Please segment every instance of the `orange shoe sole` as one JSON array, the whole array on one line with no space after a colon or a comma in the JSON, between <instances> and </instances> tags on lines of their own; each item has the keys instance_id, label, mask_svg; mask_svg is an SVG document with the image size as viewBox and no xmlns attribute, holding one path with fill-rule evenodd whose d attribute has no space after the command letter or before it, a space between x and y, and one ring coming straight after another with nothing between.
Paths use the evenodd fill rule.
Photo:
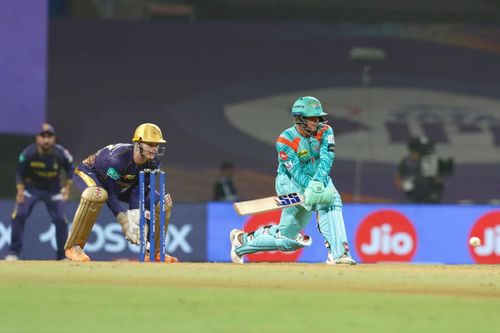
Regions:
<instances>
[{"instance_id":1,"label":"orange shoe sole","mask_svg":"<svg viewBox=\"0 0 500 333\"><path fill-rule=\"evenodd\" d=\"M82 255L75 255L71 249L67 249L68 250L65 250L65 257L71 261L78 262L91 262L90 257L84 254Z\"/></svg>"},{"instance_id":2,"label":"orange shoe sole","mask_svg":"<svg viewBox=\"0 0 500 333\"><path fill-rule=\"evenodd\" d=\"M166 254L165 257L165 263L175 263L179 262L177 258L172 256L170 256ZM155 258L155 262L160 262L160 256L158 253ZM150 260L149 255L146 254L145 258L145 262L150 262Z\"/></svg>"}]
</instances>

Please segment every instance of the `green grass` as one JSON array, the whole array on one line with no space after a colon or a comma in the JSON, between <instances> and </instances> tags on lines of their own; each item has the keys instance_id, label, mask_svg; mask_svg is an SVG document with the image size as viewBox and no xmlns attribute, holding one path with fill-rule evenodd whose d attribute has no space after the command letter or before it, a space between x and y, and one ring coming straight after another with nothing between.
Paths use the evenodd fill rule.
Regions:
<instances>
[{"instance_id":1,"label":"green grass","mask_svg":"<svg viewBox=\"0 0 500 333\"><path fill-rule=\"evenodd\" d=\"M94 262L86 265L67 262L0 262L1 332L145 332L257 332L498 332L500 325L500 266L365 265L347 267L310 264L255 264L239 266L224 264L178 264L174 265Z\"/></svg>"}]
</instances>

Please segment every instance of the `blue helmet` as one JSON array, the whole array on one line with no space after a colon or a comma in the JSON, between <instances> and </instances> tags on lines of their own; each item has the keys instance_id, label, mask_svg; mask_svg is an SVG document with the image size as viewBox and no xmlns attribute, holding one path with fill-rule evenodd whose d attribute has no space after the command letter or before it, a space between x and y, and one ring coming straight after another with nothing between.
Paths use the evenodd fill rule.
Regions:
<instances>
[{"instance_id":1,"label":"blue helmet","mask_svg":"<svg viewBox=\"0 0 500 333\"><path fill-rule=\"evenodd\" d=\"M313 117L320 117L327 116L327 113L324 112L322 106L320 102L317 98L310 96L304 96L306 97L301 97L294 102L291 112L292 116Z\"/></svg>"}]
</instances>

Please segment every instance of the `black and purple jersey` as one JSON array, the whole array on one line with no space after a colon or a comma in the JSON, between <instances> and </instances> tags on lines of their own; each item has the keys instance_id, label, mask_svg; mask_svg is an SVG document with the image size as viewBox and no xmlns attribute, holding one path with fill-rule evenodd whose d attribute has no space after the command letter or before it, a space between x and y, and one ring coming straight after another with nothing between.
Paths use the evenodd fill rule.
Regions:
<instances>
[{"instance_id":1,"label":"black and purple jersey","mask_svg":"<svg viewBox=\"0 0 500 333\"><path fill-rule=\"evenodd\" d=\"M75 174L84 180L87 186L96 185L103 186L108 193L108 205L115 216L123 210L119 203L126 196L128 197L133 189L137 187L139 180L139 171L146 169L160 169L160 161L158 157L141 165L135 164L133 156L134 152L134 148L133 144L118 143L106 146L95 153L87 157L75 170ZM92 184L92 179L97 181L96 184ZM87 178L81 173L83 173L93 179ZM75 182L76 187L80 185Z\"/></svg>"},{"instance_id":2,"label":"black and purple jersey","mask_svg":"<svg viewBox=\"0 0 500 333\"><path fill-rule=\"evenodd\" d=\"M23 150L19 157L19 163L16 172L16 183L22 183L27 187L33 187L41 189L60 189L61 185L61 172L64 171L66 179L70 179L74 169L72 156L65 148L58 144L54 145L50 152L45 153L40 151L36 143L33 143Z\"/></svg>"}]
</instances>

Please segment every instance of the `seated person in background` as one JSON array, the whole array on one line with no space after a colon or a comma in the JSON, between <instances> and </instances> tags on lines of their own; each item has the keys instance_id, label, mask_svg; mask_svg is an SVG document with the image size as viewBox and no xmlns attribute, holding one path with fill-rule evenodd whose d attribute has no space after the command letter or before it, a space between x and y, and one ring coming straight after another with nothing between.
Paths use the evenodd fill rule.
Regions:
<instances>
[{"instance_id":1,"label":"seated person in background","mask_svg":"<svg viewBox=\"0 0 500 333\"><path fill-rule=\"evenodd\" d=\"M234 173L234 165L230 162L223 162L220 167L220 174L214 185L213 194L213 201L222 201L233 202L237 200L237 192L232 177Z\"/></svg>"}]
</instances>

